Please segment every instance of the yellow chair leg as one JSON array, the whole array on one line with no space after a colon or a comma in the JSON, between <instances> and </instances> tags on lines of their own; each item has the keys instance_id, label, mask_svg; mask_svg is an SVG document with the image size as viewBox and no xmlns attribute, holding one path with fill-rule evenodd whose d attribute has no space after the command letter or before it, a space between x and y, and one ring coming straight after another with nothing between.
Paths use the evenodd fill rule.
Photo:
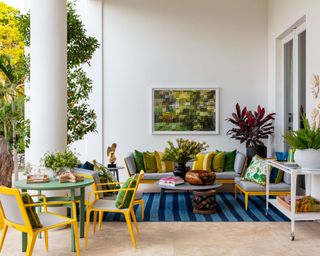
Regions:
<instances>
[{"instance_id":1,"label":"yellow chair leg","mask_svg":"<svg viewBox=\"0 0 320 256\"><path fill-rule=\"evenodd\" d=\"M103 216L103 211L99 211L99 223L98 227L99 231L101 231Z\"/></svg>"},{"instance_id":2,"label":"yellow chair leg","mask_svg":"<svg viewBox=\"0 0 320 256\"><path fill-rule=\"evenodd\" d=\"M75 243L77 254L77 256L80 256L80 249L79 238L78 225L76 220L73 224L74 234Z\"/></svg>"},{"instance_id":3,"label":"yellow chair leg","mask_svg":"<svg viewBox=\"0 0 320 256\"><path fill-rule=\"evenodd\" d=\"M8 227L8 226L4 224L1 237L0 244L0 253L7 233Z\"/></svg>"},{"instance_id":4,"label":"yellow chair leg","mask_svg":"<svg viewBox=\"0 0 320 256\"><path fill-rule=\"evenodd\" d=\"M247 193L245 193L245 209L247 212L248 206L249 194Z\"/></svg>"},{"instance_id":5,"label":"yellow chair leg","mask_svg":"<svg viewBox=\"0 0 320 256\"><path fill-rule=\"evenodd\" d=\"M144 201L142 201L141 204L141 211L142 217L142 221L144 221Z\"/></svg>"},{"instance_id":6,"label":"yellow chair leg","mask_svg":"<svg viewBox=\"0 0 320 256\"><path fill-rule=\"evenodd\" d=\"M139 232L138 223L137 223L135 214L133 208L131 210L131 216L134 222L135 227L138 234L139 234Z\"/></svg>"},{"instance_id":7,"label":"yellow chair leg","mask_svg":"<svg viewBox=\"0 0 320 256\"><path fill-rule=\"evenodd\" d=\"M234 185L234 194L235 200L237 197L237 187L238 186Z\"/></svg>"},{"instance_id":8,"label":"yellow chair leg","mask_svg":"<svg viewBox=\"0 0 320 256\"><path fill-rule=\"evenodd\" d=\"M27 247L26 256L32 256L33 251L35 243L37 237L37 233L31 233L33 234L29 234L28 237L28 243Z\"/></svg>"},{"instance_id":9,"label":"yellow chair leg","mask_svg":"<svg viewBox=\"0 0 320 256\"><path fill-rule=\"evenodd\" d=\"M45 245L46 250L48 253L48 231L44 231L44 235Z\"/></svg>"},{"instance_id":10,"label":"yellow chair leg","mask_svg":"<svg viewBox=\"0 0 320 256\"><path fill-rule=\"evenodd\" d=\"M131 213L128 212L124 213L124 214L127 224L129 232L132 242L134 248L136 249L136 243L133 230L132 225L130 214Z\"/></svg>"},{"instance_id":11,"label":"yellow chair leg","mask_svg":"<svg viewBox=\"0 0 320 256\"><path fill-rule=\"evenodd\" d=\"M90 216L91 210L87 208L86 218L86 222L85 237L85 247L87 250L88 244L88 238L89 230ZM95 211L94 213L96 213Z\"/></svg>"},{"instance_id":12,"label":"yellow chair leg","mask_svg":"<svg viewBox=\"0 0 320 256\"><path fill-rule=\"evenodd\" d=\"M97 217L97 213L98 212L94 211L93 222L93 231L95 234L96 231L96 227Z\"/></svg>"}]
</instances>

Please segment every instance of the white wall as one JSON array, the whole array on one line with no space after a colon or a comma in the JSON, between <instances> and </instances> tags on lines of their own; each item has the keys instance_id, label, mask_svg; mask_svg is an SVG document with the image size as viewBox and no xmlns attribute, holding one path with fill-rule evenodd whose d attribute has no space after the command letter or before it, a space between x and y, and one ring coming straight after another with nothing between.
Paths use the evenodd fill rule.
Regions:
<instances>
[{"instance_id":1,"label":"white wall","mask_svg":"<svg viewBox=\"0 0 320 256\"><path fill-rule=\"evenodd\" d=\"M305 15L306 17L306 79L307 89L306 93L307 97L306 104L307 102L307 113L310 118L312 108L315 106L316 102L311 95L311 87L312 75L315 73L320 74L320 35L319 30L320 18L319 14L320 6L320 0L269 0L268 5L268 86L268 103L270 111L275 111L277 107L275 99L276 95L276 39L289 28ZM314 188L312 194L320 199L320 188L316 189L320 183L320 179L313 179L312 187ZM281 139L281 134L278 134L277 139L278 143Z\"/></svg>"},{"instance_id":2,"label":"white wall","mask_svg":"<svg viewBox=\"0 0 320 256\"><path fill-rule=\"evenodd\" d=\"M220 87L220 135L184 136L198 141L205 141L214 149L218 148L228 150L237 148L244 152L244 147L224 134L231 127L225 120L234 109L236 103L253 108L260 104L265 107L267 103L267 2L263 0L244 0L238 1L227 0L104 0L103 12L104 18L103 42L104 74L104 127L105 147L113 142L118 143L118 151L117 155L121 160L125 154L134 149L147 150L164 149L167 140L171 140L182 136L151 135L151 86L171 86L180 85L192 87L198 85Z\"/></svg>"}]
</instances>

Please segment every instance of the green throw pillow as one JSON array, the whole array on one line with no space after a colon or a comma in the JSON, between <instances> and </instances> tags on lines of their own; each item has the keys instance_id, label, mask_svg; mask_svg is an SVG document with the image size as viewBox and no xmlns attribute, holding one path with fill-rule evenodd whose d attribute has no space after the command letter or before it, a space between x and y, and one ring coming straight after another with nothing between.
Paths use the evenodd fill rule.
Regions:
<instances>
[{"instance_id":1,"label":"green throw pillow","mask_svg":"<svg viewBox=\"0 0 320 256\"><path fill-rule=\"evenodd\" d=\"M137 150L135 150L133 154L137 169L137 172L138 174L141 170L145 170L143 155L143 153Z\"/></svg>"},{"instance_id":2,"label":"green throw pillow","mask_svg":"<svg viewBox=\"0 0 320 256\"><path fill-rule=\"evenodd\" d=\"M245 174L244 179L250 181L254 182L261 185L265 186L266 182L266 174L267 168L268 168L265 160L260 157L256 155L257 156L254 156Z\"/></svg>"},{"instance_id":3,"label":"green throw pillow","mask_svg":"<svg viewBox=\"0 0 320 256\"><path fill-rule=\"evenodd\" d=\"M41 222L40 224L40 220L38 216L38 215L34 206L29 206L25 208L30 221L32 228L41 228L42 226ZM21 193L22 200L24 204L33 204L34 202L32 198L29 194L25 192L26 193Z\"/></svg>"},{"instance_id":4,"label":"green throw pillow","mask_svg":"<svg viewBox=\"0 0 320 256\"><path fill-rule=\"evenodd\" d=\"M146 151L148 152L143 152L143 158L145 170L146 173L156 173L157 171L157 167L156 158L154 152L150 152Z\"/></svg>"},{"instance_id":5,"label":"green throw pillow","mask_svg":"<svg viewBox=\"0 0 320 256\"><path fill-rule=\"evenodd\" d=\"M216 172L222 172L223 170L224 165L225 153L223 152L219 152L221 153L217 153L214 157L212 163L212 170Z\"/></svg>"},{"instance_id":6,"label":"green throw pillow","mask_svg":"<svg viewBox=\"0 0 320 256\"><path fill-rule=\"evenodd\" d=\"M125 190L120 190L116 197L115 206L119 209L124 209L129 207L133 194L134 191L132 190L127 191ZM121 189L130 188L134 188L136 185L135 175L126 180L121 187Z\"/></svg>"},{"instance_id":7,"label":"green throw pillow","mask_svg":"<svg viewBox=\"0 0 320 256\"><path fill-rule=\"evenodd\" d=\"M226 152L225 150L224 154L225 153L224 165L223 170L226 171L234 171L234 164L236 157L237 150L233 150L235 151ZM223 151L221 151L217 150L218 153Z\"/></svg>"}]
</instances>

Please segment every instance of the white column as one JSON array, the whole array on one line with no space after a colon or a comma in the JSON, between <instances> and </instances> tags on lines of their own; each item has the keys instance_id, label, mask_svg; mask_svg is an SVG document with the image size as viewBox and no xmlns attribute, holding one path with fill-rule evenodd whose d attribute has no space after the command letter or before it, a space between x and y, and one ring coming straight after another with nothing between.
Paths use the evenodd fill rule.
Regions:
<instances>
[{"instance_id":1,"label":"white column","mask_svg":"<svg viewBox=\"0 0 320 256\"><path fill-rule=\"evenodd\" d=\"M30 159L30 164L39 164L41 158L47 152L51 152L65 149L67 145L67 29L66 0L30 0L31 27L31 43L30 50L31 56L30 83L30 120L31 124Z\"/></svg>"}]
</instances>

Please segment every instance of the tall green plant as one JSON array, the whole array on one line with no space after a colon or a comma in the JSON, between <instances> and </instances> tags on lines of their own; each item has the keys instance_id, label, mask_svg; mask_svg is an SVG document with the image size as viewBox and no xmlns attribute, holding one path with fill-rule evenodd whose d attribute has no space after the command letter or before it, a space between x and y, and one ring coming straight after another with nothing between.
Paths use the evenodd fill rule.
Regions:
<instances>
[{"instance_id":1,"label":"tall green plant","mask_svg":"<svg viewBox=\"0 0 320 256\"><path fill-rule=\"evenodd\" d=\"M320 149L320 128L312 128L309 123L308 119L303 115L302 117L303 127L302 129L295 131L290 131L286 132L284 136L284 140L288 145L294 149L301 149L299 150L308 149Z\"/></svg>"},{"instance_id":2,"label":"tall green plant","mask_svg":"<svg viewBox=\"0 0 320 256\"><path fill-rule=\"evenodd\" d=\"M91 109L87 103L89 99L89 95L92 90L92 80L89 78L84 70L85 65L90 65L90 61L95 51L100 46L96 38L88 36L80 17L76 12L74 3L68 1L67 8L67 59L68 75L67 79L68 87L68 144L83 139L86 134L96 131L96 115L93 109ZM30 14L20 15L20 29L25 39L25 44L29 46L30 42Z\"/></svg>"}]
</instances>

